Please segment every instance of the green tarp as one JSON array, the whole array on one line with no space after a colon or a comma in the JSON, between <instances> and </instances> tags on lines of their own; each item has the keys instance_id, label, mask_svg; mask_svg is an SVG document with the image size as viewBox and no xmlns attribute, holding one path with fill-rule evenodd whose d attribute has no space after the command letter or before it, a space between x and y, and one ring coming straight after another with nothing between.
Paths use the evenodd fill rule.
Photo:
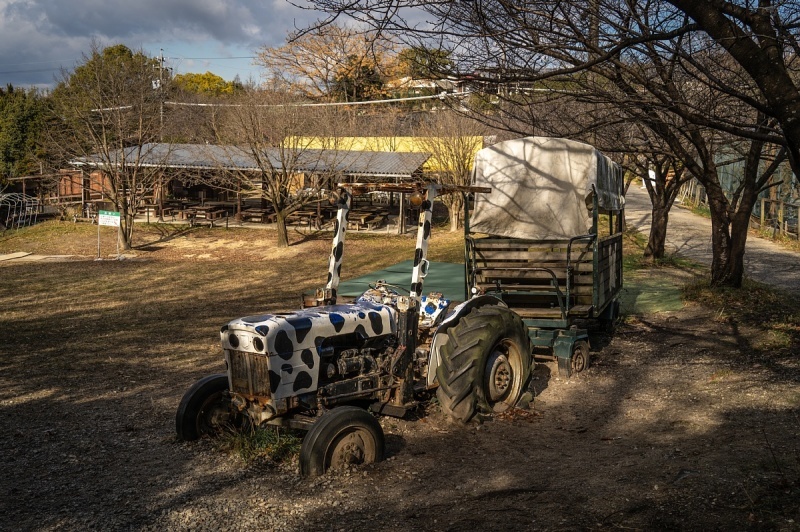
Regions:
<instances>
[{"instance_id":1,"label":"green tarp","mask_svg":"<svg viewBox=\"0 0 800 532\"><path fill-rule=\"evenodd\" d=\"M441 292L444 297L453 301L464 301L464 265L440 262L430 262L429 272L424 281L422 296L434 292ZM407 260L394 265L351 280L340 282L338 294L345 297L357 297L367 290L369 284L373 284L378 280L383 280L390 284L396 285L406 290L410 289L413 260ZM403 290L402 294L408 293Z\"/></svg>"}]
</instances>

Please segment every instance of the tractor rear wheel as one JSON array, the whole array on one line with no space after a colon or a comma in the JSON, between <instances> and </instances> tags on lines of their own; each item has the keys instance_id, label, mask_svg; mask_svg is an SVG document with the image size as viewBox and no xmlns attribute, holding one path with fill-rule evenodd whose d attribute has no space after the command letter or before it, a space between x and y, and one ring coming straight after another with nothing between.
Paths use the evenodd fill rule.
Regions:
<instances>
[{"instance_id":1,"label":"tractor rear wheel","mask_svg":"<svg viewBox=\"0 0 800 532\"><path fill-rule=\"evenodd\" d=\"M437 396L444 412L453 418L465 423L477 413L501 412L515 405L528 381L531 365L530 343L525 326L518 315L505 307L497 306L485 306L472 310L447 331L448 339L440 351L440 363L436 371L438 383Z\"/></svg>"}]
</instances>

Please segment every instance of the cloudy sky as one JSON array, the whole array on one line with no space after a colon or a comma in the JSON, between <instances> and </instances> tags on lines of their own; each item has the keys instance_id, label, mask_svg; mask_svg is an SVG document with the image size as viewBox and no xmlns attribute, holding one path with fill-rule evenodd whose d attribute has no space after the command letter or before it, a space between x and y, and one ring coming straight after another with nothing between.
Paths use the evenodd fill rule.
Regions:
<instances>
[{"instance_id":1,"label":"cloudy sky","mask_svg":"<svg viewBox=\"0 0 800 532\"><path fill-rule=\"evenodd\" d=\"M315 18L313 14L293 7L287 0L0 0L0 86L52 86L62 67L70 70L81 62L83 54L88 54L93 39L103 46L121 43L135 50L141 49L153 56L158 56L162 48L168 64L177 73L210 71L230 81L238 74L243 81L251 78L258 81L260 70L252 64L255 51L262 46L276 46L285 42L287 33Z\"/></svg>"}]
</instances>

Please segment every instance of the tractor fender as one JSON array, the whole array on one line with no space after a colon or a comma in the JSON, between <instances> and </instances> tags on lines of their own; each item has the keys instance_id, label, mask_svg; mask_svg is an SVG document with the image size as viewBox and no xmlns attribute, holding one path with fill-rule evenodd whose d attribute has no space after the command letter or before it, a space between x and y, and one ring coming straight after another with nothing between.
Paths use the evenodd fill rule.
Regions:
<instances>
[{"instance_id":1,"label":"tractor fender","mask_svg":"<svg viewBox=\"0 0 800 532\"><path fill-rule=\"evenodd\" d=\"M439 352L441 347L446 343L448 338L447 331L450 327L456 325L461 318L476 308L490 305L508 307L505 303L497 297L489 295L481 295L468 300L460 304L450 313L446 317L436 330L433 336L429 355L427 375L427 382L428 386L432 386L436 380L436 371L440 362Z\"/></svg>"}]
</instances>

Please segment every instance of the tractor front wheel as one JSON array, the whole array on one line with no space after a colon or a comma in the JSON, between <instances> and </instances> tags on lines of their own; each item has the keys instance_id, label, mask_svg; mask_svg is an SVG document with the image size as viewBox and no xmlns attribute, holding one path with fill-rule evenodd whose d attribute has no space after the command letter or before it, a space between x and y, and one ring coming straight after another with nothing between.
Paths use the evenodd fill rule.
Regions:
<instances>
[{"instance_id":1,"label":"tractor front wheel","mask_svg":"<svg viewBox=\"0 0 800 532\"><path fill-rule=\"evenodd\" d=\"M214 435L225 429L235 428L241 425L241 415L233 410L228 390L228 378L226 374L209 375L195 383L184 395L179 405L176 415L176 428L178 439L184 441L190 441L198 439L204 435Z\"/></svg>"},{"instance_id":2,"label":"tractor front wheel","mask_svg":"<svg viewBox=\"0 0 800 532\"><path fill-rule=\"evenodd\" d=\"M515 405L528 381L531 365L531 355L530 344L526 329L520 317L509 309L499 306L485 306L472 310L447 331L448 339L440 351L440 363L436 371L438 383L437 396L444 412L453 418L466 423L477 413L501 412Z\"/></svg>"},{"instance_id":3,"label":"tractor front wheel","mask_svg":"<svg viewBox=\"0 0 800 532\"><path fill-rule=\"evenodd\" d=\"M302 443L299 460L301 476L312 477L321 475L330 469L341 469L350 465L373 463L382 460L385 446L384 433L376 418L364 409L353 406L341 406L326 412L311 426Z\"/></svg>"}]
</instances>

